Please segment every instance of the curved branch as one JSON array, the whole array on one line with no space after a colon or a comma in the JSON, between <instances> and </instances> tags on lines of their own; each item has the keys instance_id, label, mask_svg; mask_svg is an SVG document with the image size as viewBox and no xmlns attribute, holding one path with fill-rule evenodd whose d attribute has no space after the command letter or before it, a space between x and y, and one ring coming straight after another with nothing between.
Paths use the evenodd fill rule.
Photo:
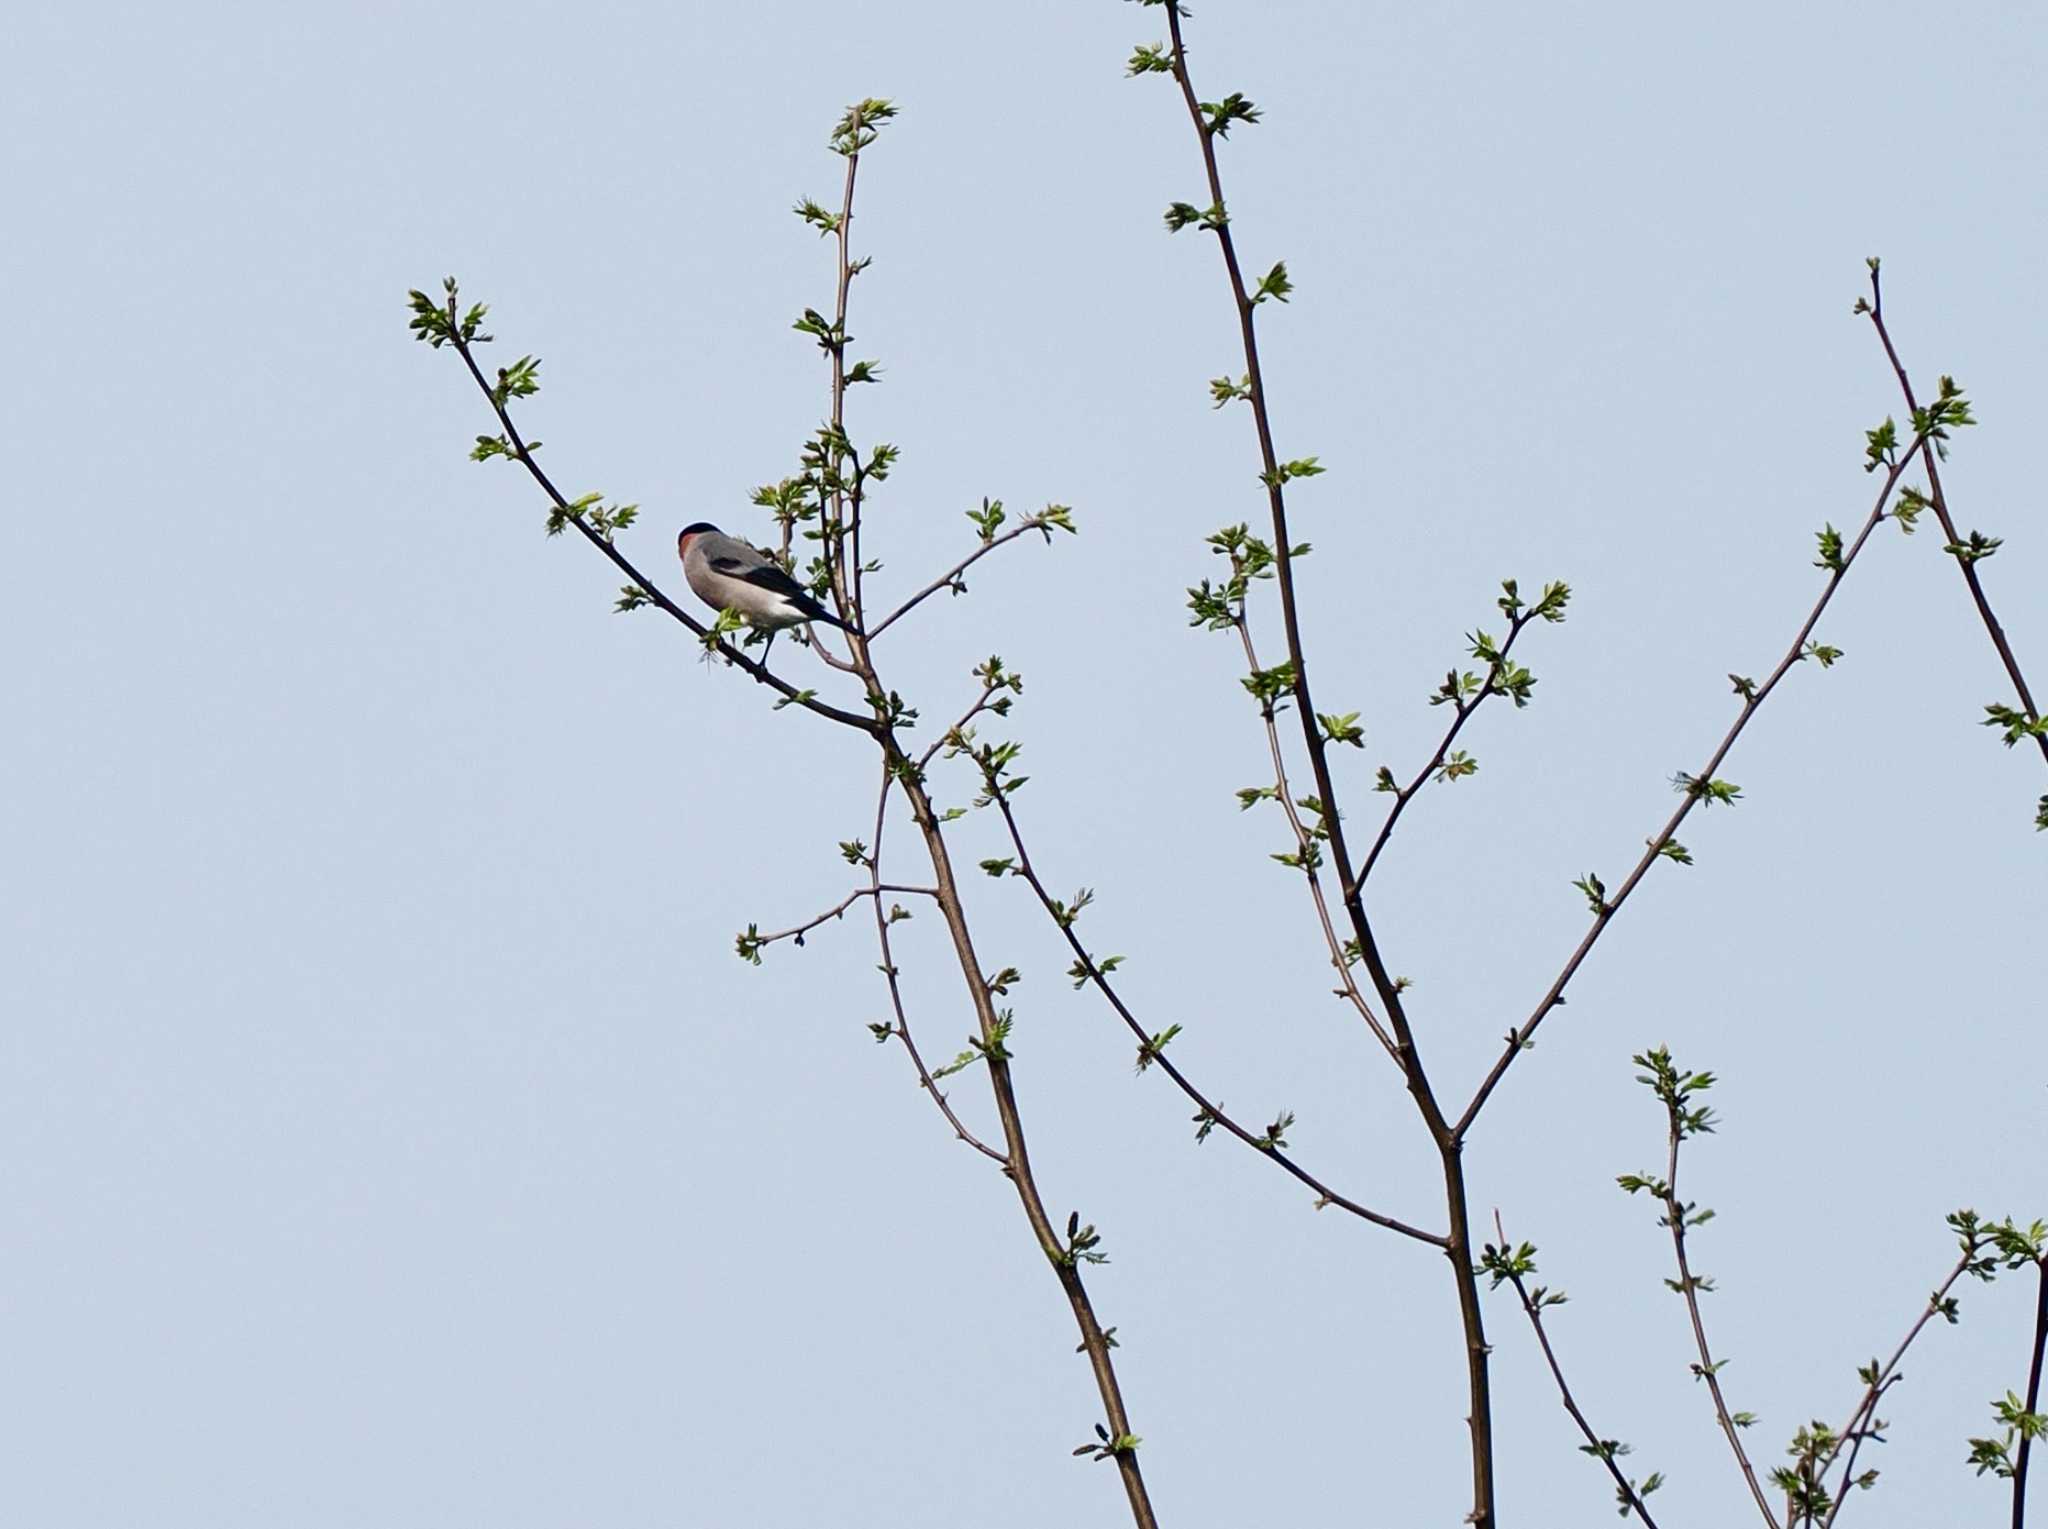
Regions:
<instances>
[{"instance_id":1,"label":"curved branch","mask_svg":"<svg viewBox=\"0 0 2048 1529\"><path fill-rule=\"evenodd\" d=\"M934 594L953 585L966 570L986 555L1029 531L1038 530L1051 540L1049 523L1034 515L1022 521L1015 527L982 543L975 551L907 599L867 633L868 640L872 641L912 609Z\"/></svg>"}]
</instances>

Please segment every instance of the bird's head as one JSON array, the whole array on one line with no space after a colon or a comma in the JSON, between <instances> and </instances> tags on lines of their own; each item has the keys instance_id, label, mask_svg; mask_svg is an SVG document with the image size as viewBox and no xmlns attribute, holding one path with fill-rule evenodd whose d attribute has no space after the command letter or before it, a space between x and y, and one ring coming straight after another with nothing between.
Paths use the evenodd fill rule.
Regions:
<instances>
[{"instance_id":1,"label":"bird's head","mask_svg":"<svg viewBox=\"0 0 2048 1529\"><path fill-rule=\"evenodd\" d=\"M691 538L701 534L718 534L718 528L710 522L697 522L685 527L679 534L677 544L679 555L686 555Z\"/></svg>"}]
</instances>

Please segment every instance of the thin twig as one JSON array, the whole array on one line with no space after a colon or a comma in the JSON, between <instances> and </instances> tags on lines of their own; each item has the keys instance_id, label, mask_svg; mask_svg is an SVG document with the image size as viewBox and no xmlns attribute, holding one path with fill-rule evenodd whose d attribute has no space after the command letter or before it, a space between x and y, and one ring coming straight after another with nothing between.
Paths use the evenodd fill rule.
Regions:
<instances>
[{"instance_id":1,"label":"thin twig","mask_svg":"<svg viewBox=\"0 0 2048 1529\"><path fill-rule=\"evenodd\" d=\"M1619 1499L1640 1518L1646 1529L1657 1529L1656 1523L1635 1486L1621 1469L1615 1457L1618 1452L1612 1441L1601 1440L1574 1399L1545 1328L1541 1314L1520 1273L1509 1272L1504 1275L1512 1285L1534 1332L1565 1409L1587 1442L1584 1452L1601 1461L1615 1483ZM1494 1215L1497 1234L1504 1250L1509 1244L1497 1209Z\"/></svg>"},{"instance_id":2,"label":"thin twig","mask_svg":"<svg viewBox=\"0 0 2048 1529\"><path fill-rule=\"evenodd\" d=\"M926 1065L911 1034L892 947L891 922L881 910L880 893L890 889L880 881L883 844L889 795L895 782L892 774L885 766L877 802L870 866L878 948L895 1021L891 1030L910 1056L921 1088L928 1093L959 1140L1007 1169L1010 1164L1006 1155L986 1144L964 1126ZM928 894L936 898L938 890L930 888Z\"/></svg>"},{"instance_id":3,"label":"thin twig","mask_svg":"<svg viewBox=\"0 0 2048 1529\"><path fill-rule=\"evenodd\" d=\"M990 701L1005 687L986 683L976 699L955 723L943 732L916 759L919 771L926 769L937 754L964 737L964 729L989 706Z\"/></svg>"},{"instance_id":4,"label":"thin twig","mask_svg":"<svg viewBox=\"0 0 2048 1529\"><path fill-rule=\"evenodd\" d=\"M836 228L838 272L834 332L836 343L828 347L831 365L831 422L836 434L843 440L846 326L850 288L854 271L850 258L850 227L854 214L854 197L859 158L858 147L847 153L842 205ZM860 597L861 473L856 460L851 522L853 571L848 577L838 554L837 532L845 512L844 492L834 493L834 514L821 541L821 551L827 562L828 575L839 597L841 615L860 628ZM858 112L851 119L856 145L861 124Z\"/></svg>"},{"instance_id":5,"label":"thin twig","mask_svg":"<svg viewBox=\"0 0 2048 1529\"><path fill-rule=\"evenodd\" d=\"M769 934L753 936L752 943L761 948L786 940L795 940L800 946L808 933L827 922L841 917L851 905L862 898L877 897L883 894L937 897L936 888L888 885L877 881L873 886L855 889L837 904L799 925Z\"/></svg>"},{"instance_id":6,"label":"thin twig","mask_svg":"<svg viewBox=\"0 0 2048 1529\"><path fill-rule=\"evenodd\" d=\"M1831 1525L1855 1479L1855 1468L1862 1446L1866 1440L1877 1436L1878 1421L1874 1417L1874 1403L1870 1425L1856 1429L1849 1441L1849 1452L1833 1498L1826 1523ZM1900 1377L1895 1374L1879 1388L1875 1401L1880 1403L1883 1396ZM1813 1473L1813 1479L1817 1480L1825 1475L1824 1469ZM1791 1516L1791 1501L1788 1493L1788 1524Z\"/></svg>"},{"instance_id":7,"label":"thin twig","mask_svg":"<svg viewBox=\"0 0 2048 1529\"><path fill-rule=\"evenodd\" d=\"M1955 559L1981 619L2029 720L2038 722L2041 717L2022 670L1985 593L1973 559L1959 557ZM1872 296L1867 313L1879 337L1911 415L1918 416L1919 408L1909 377L1890 336L1883 316L1880 277L1874 261L1870 273ZM1929 452L1923 458L1929 481L1931 501L1939 524L1951 548L1962 543L1942 486L1936 453ZM2044 760L2048 762L2048 734L2033 734Z\"/></svg>"},{"instance_id":8,"label":"thin twig","mask_svg":"<svg viewBox=\"0 0 2048 1529\"><path fill-rule=\"evenodd\" d=\"M1032 530L1044 532L1049 540L1050 534L1045 522L1036 517L1029 517L1015 527L984 542L944 574L915 593L867 632L867 639L871 641L926 599L940 591L953 585L967 568L999 547Z\"/></svg>"},{"instance_id":9,"label":"thin twig","mask_svg":"<svg viewBox=\"0 0 2048 1529\"><path fill-rule=\"evenodd\" d=\"M1716 1417L1766 1524L1777 1529L1777 1523L1726 1403L1717 1374L1722 1365L1713 1360L1698 1301L1699 1283L1690 1270L1685 1238L1687 1207L1678 1195L1678 1166L1682 1133L1680 1107L1670 1102L1669 1151L1664 1198L1667 1224L1671 1232L1679 1278L1677 1283L1686 1305L1699 1359L1693 1373L1706 1381L1711 1394Z\"/></svg>"},{"instance_id":10,"label":"thin twig","mask_svg":"<svg viewBox=\"0 0 2048 1529\"><path fill-rule=\"evenodd\" d=\"M1261 711L1274 773L1276 797L1296 839L1297 851L1332 964L1342 985L1338 991L1353 1005L1377 1040L1398 1065L1400 1059L1395 1043L1360 991L1352 973L1352 965L1330 915L1319 871L1319 841L1300 817L1300 810L1292 797L1273 702L1270 698L1262 700ZM1235 622L1250 671L1257 673L1260 667L1243 600L1239 600Z\"/></svg>"},{"instance_id":11,"label":"thin twig","mask_svg":"<svg viewBox=\"0 0 2048 1529\"><path fill-rule=\"evenodd\" d=\"M1916 437L1907 451L1886 472L1873 507L1853 542L1848 546L1781 660L1763 683L1748 691L1735 719L1660 832L1648 841L1646 850L1610 900L1605 901L1580 942L1528 1018L1506 1037L1505 1047L1456 1123L1455 1134L1462 1139L1516 1058L1529 1048L1535 1033L1552 1010L1563 1003L1566 988L1613 919L1665 851L1753 717L1791 668L1803 659L1805 645L1852 566L1882 518L1894 488L1914 458L1925 454L1925 437Z\"/></svg>"},{"instance_id":12,"label":"thin twig","mask_svg":"<svg viewBox=\"0 0 2048 1529\"><path fill-rule=\"evenodd\" d=\"M1815 1476L1824 1476L1846 1442L1851 1444L1850 1460L1823 1526L1832 1526L1846 1499L1854 1461L1855 1447L1873 1419L1876 1408L1885 1392L1898 1380L1897 1366L1932 1317L1941 1311L1949 1291L1970 1266L1973 1255L1967 1250L1933 1293L1891 1355L1888 1361L1870 1377L1845 1426L1837 1433L1835 1442L1820 1462Z\"/></svg>"},{"instance_id":13,"label":"thin twig","mask_svg":"<svg viewBox=\"0 0 2048 1529\"><path fill-rule=\"evenodd\" d=\"M1369 879L1378 860L1407 806L1440 767L1469 719L1489 696L1502 693L1495 683L1521 631L1533 617L1526 613L1510 616L1510 629L1499 655L1500 663L1492 667L1479 693L1468 701L1453 701L1455 716L1429 760L1406 786L1399 788L1382 827L1368 851L1358 873L1360 884Z\"/></svg>"}]
</instances>

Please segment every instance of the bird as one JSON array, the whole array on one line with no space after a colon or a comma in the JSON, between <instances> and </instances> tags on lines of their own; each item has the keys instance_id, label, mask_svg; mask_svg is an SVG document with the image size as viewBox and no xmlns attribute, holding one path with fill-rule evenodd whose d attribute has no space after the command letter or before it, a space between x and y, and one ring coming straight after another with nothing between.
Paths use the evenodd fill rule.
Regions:
<instances>
[{"instance_id":1,"label":"bird","mask_svg":"<svg viewBox=\"0 0 2048 1529\"><path fill-rule=\"evenodd\" d=\"M807 622L821 622L857 635L857 630L825 608L792 576L768 556L742 540L725 535L712 523L698 522L685 527L678 535L677 549L689 587L708 605L719 611L735 610L753 627L771 632Z\"/></svg>"}]
</instances>

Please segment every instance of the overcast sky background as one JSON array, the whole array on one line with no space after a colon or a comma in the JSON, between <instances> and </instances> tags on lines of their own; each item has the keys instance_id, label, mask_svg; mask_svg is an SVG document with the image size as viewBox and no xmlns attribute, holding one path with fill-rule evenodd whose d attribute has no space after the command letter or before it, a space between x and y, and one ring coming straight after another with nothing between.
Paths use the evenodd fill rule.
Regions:
<instances>
[{"instance_id":1,"label":"overcast sky background","mask_svg":"<svg viewBox=\"0 0 2048 1529\"><path fill-rule=\"evenodd\" d=\"M1167 81L1121 77L1158 13L1084 5L23 5L11 16L0 120L9 513L0 576L7 746L0 758L0 1519L33 1526L1114 1525L1127 1519L1110 1467L1069 1460L1099 1413L1068 1317L1003 1180L955 1142L866 1024L884 1013L871 936L856 920L746 967L732 934L799 921L852 887L834 841L868 834L871 751L717 671L659 615L611 616L614 574L544 518L517 471L464 460L487 416L453 359L408 342L403 293L452 272L492 305L501 355L545 358L528 423L563 485L642 503L627 550L661 572L686 520L763 533L747 491L784 474L826 404L817 353L789 321L829 298L829 252L787 209L837 185L825 132L847 100L882 93L905 113L863 165L854 349L886 366L851 422L906 452L878 514L884 593L911 589L968 548L979 496L1075 506L1079 540L1018 545L882 648L889 679L933 721L958 711L990 650L1024 671L1025 824L1054 883L1097 888L1090 940L1130 956L1126 993L1205 1087L1258 1122L1292 1108L1299 1157L1352 1194L1410 1220L1438 1218L1432 1161L1393 1073L1337 1003L1274 816L1235 810L1264 749L1228 640L1184 628L1208 531L1262 513L1249 417L1207 408L1206 379L1240 366L1213 243L1159 227L1168 200L1202 201L1196 148ZM1727 672L1765 673L1819 590L1811 533L1868 512L1861 432L1899 406L1872 333L1849 313L1874 252L1915 375L1962 378L1985 423L1959 441L1949 487L1961 521L2009 539L1984 575L2019 651L2048 684L2048 542L2040 487L2048 137L2037 7L1334 6L1214 0L1190 22L1201 92L1246 91L1269 115L1228 142L1225 169L1247 263L1286 258L1300 294L1262 314L1279 444L1331 469L1294 495L1318 698L1364 717L1370 749L1338 761L1360 831L1378 824L1371 768L1414 769L1445 720L1423 702L1507 577L1573 582L1572 621L1526 638L1537 702L1472 724L1479 775L1417 802L1379 873L1373 906L1444 1094L1462 1097L1581 934L1581 872L1618 880L1733 715ZM1793 672L1724 769L1745 798L1688 826L1697 867L1658 866L1472 1138L1473 1192L1574 1296L1553 1328L1584 1405L1669 1480L1666 1525L1735 1522L1748 1510L1696 1382L1654 1212L1611 1180L1658 1161L1662 1124L1627 1058L1657 1041L1722 1074L1723 1129L1689 1158L1713 1333L1767 1462L1802 1419L1847 1416L1857 1364L1894 1343L1952 1257L1947 1209L2048 1216L2039 966L2048 842L2029 827L2044 772L1975 723L2007 690L1938 535L1881 530L1819 632L1846 660ZM1468 1506L1455 1307L1437 1258L1333 1213L1231 1142L1193 1145L1187 1107L1086 993L1020 885L970 887L984 959L1022 967L1016 1076L1046 1197L1100 1225L1113 1263L1091 1275L1166 1524L1455 1524ZM1869 1522L2003 1522L2005 1490L1961 1463L1993 1396L2023 1384L2030 1291L2015 1281L1965 1299L1906 1366ZM1505 1523L1593 1524L1612 1511L1509 1300L1490 1299ZM899 950L926 1048L950 1055L970 1022L933 918ZM954 836L964 866L999 848L978 816ZM953 1097L990 1123L978 1072Z\"/></svg>"}]
</instances>

